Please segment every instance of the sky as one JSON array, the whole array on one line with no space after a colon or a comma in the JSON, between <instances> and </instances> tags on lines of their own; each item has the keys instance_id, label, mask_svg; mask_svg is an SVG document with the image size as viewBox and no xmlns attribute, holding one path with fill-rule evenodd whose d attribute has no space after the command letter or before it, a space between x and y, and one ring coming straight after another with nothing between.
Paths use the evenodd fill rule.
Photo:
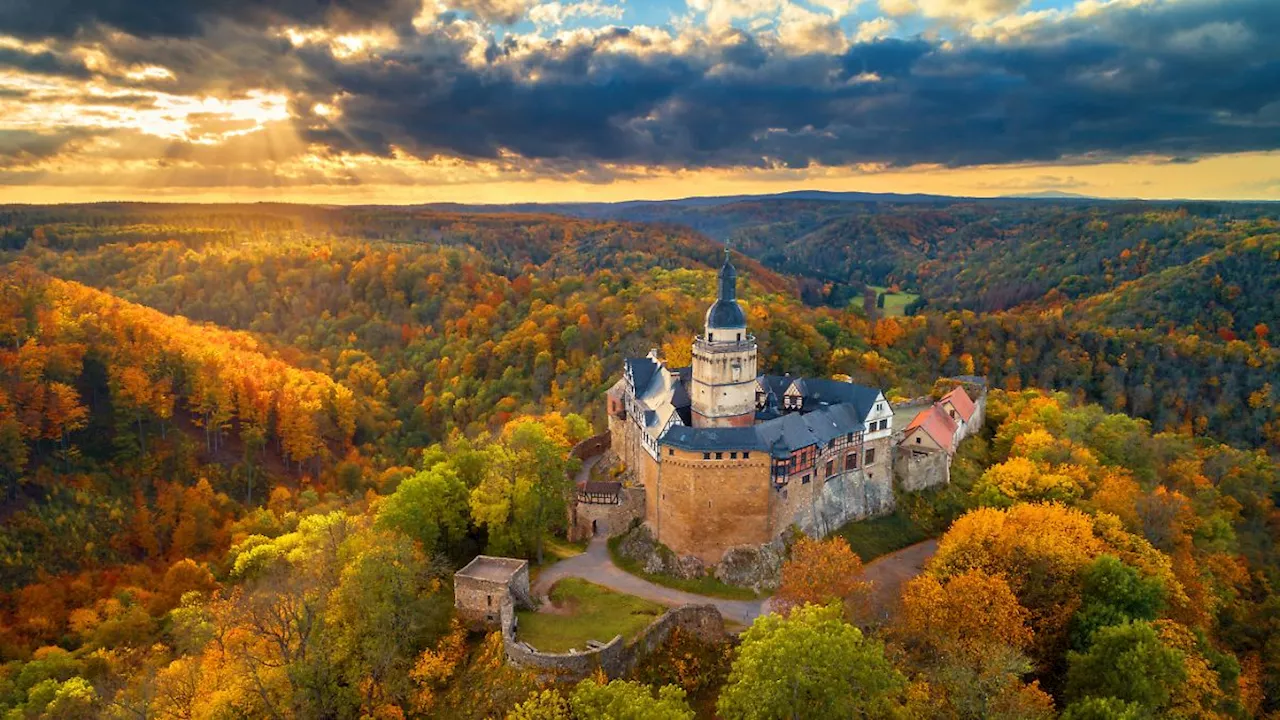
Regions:
<instances>
[{"instance_id":1,"label":"sky","mask_svg":"<svg viewBox=\"0 0 1280 720\"><path fill-rule=\"evenodd\" d=\"M1280 199L1280 0L0 0L0 202L44 203L119 200L364 203L607 201L814 189L994 196L1054 191L1110 197Z\"/></svg>"}]
</instances>

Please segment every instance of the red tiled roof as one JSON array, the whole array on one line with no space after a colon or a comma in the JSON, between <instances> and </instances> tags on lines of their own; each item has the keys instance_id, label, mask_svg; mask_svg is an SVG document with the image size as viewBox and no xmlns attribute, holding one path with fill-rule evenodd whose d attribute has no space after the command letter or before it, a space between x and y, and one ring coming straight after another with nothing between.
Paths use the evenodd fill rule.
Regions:
<instances>
[{"instance_id":1,"label":"red tiled roof","mask_svg":"<svg viewBox=\"0 0 1280 720\"><path fill-rule=\"evenodd\" d=\"M962 419L967 422L972 418L976 409L974 404L962 387L957 386L938 402L942 403L950 400Z\"/></svg>"},{"instance_id":2,"label":"red tiled roof","mask_svg":"<svg viewBox=\"0 0 1280 720\"><path fill-rule=\"evenodd\" d=\"M919 428L929 435L938 445L949 452L953 449L953 441L956 429L956 425L944 410L939 405L935 404L923 410L915 416L903 432L908 435L914 429Z\"/></svg>"}]
</instances>

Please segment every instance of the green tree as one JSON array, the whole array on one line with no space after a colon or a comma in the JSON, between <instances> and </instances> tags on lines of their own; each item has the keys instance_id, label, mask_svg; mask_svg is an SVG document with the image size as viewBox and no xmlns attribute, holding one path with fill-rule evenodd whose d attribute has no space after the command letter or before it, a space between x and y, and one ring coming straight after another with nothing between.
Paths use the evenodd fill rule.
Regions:
<instances>
[{"instance_id":1,"label":"green tree","mask_svg":"<svg viewBox=\"0 0 1280 720\"><path fill-rule=\"evenodd\" d=\"M1111 697L1088 697L1072 703L1066 707L1060 720L1143 720L1147 717L1138 704Z\"/></svg>"},{"instance_id":2,"label":"green tree","mask_svg":"<svg viewBox=\"0 0 1280 720\"><path fill-rule=\"evenodd\" d=\"M583 720L693 720L694 714L687 704L684 690L670 685L662 686L655 697L650 687L638 682L615 680L603 685L592 678L579 683L570 697L569 704L575 716Z\"/></svg>"},{"instance_id":3,"label":"green tree","mask_svg":"<svg viewBox=\"0 0 1280 720\"><path fill-rule=\"evenodd\" d=\"M341 580L329 599L327 630L333 634L335 659L344 667L351 685L362 688L366 706L376 706L381 702L406 703L411 691L409 673L417 656L447 630L453 600L443 592L424 559L408 538L394 534L365 533L349 538L342 551L350 557L341 573Z\"/></svg>"},{"instance_id":4,"label":"green tree","mask_svg":"<svg viewBox=\"0 0 1280 720\"><path fill-rule=\"evenodd\" d=\"M1102 555L1092 562L1083 573L1082 603L1072 622L1071 637L1073 647L1080 651L1087 647L1094 632L1101 627L1116 625L1135 620L1154 621L1164 604L1164 588L1159 578L1143 578L1136 569L1125 564L1113 555Z\"/></svg>"},{"instance_id":5,"label":"green tree","mask_svg":"<svg viewBox=\"0 0 1280 720\"><path fill-rule=\"evenodd\" d=\"M1069 666L1065 694L1070 701L1090 697L1110 697L1137 704L1149 712L1157 713L1169 703L1175 690L1187 677L1182 653L1163 644L1152 625L1142 621L1099 628L1094 634L1092 643L1086 653L1068 653Z\"/></svg>"},{"instance_id":6,"label":"green tree","mask_svg":"<svg viewBox=\"0 0 1280 720\"><path fill-rule=\"evenodd\" d=\"M468 522L468 490L454 469L441 462L402 481L396 491L382 501L377 511L376 524L378 528L398 531L420 544L424 554L447 553L455 550L466 534Z\"/></svg>"},{"instance_id":7,"label":"green tree","mask_svg":"<svg viewBox=\"0 0 1280 720\"><path fill-rule=\"evenodd\" d=\"M543 542L545 535L564 522L568 499L573 488L564 449L550 437L545 427L535 421L523 421L506 427L500 442L490 446L491 459L487 475L471 493L470 502L473 519L488 530L489 552L496 554L518 554L532 557L540 564L543 559Z\"/></svg>"},{"instance_id":8,"label":"green tree","mask_svg":"<svg viewBox=\"0 0 1280 720\"><path fill-rule=\"evenodd\" d=\"M569 702L557 689L546 689L533 694L526 700L515 707L507 716L507 720L573 720Z\"/></svg>"},{"instance_id":9,"label":"green tree","mask_svg":"<svg viewBox=\"0 0 1280 720\"><path fill-rule=\"evenodd\" d=\"M717 704L718 713L731 720L744 719L804 718L809 719L864 717L883 717L898 708L900 695L906 684L905 678L886 660L881 644L866 639L858 629L842 621L840 608L809 605L794 609L787 618L773 613L759 617L743 635L726 685Z\"/></svg>"}]
</instances>

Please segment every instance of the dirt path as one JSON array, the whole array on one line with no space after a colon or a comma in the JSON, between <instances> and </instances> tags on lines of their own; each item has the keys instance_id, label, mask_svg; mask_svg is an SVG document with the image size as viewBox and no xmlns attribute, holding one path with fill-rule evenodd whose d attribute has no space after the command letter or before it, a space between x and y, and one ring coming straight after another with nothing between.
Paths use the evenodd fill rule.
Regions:
<instances>
[{"instance_id":1,"label":"dirt path","mask_svg":"<svg viewBox=\"0 0 1280 720\"><path fill-rule=\"evenodd\" d=\"M938 545L937 540L930 539L880 557L867 564L864 569L864 579L872 584L870 601L874 620L881 621L887 619L897 602L903 585L909 580L920 574L928 560L936 553Z\"/></svg>"},{"instance_id":2,"label":"dirt path","mask_svg":"<svg viewBox=\"0 0 1280 720\"><path fill-rule=\"evenodd\" d=\"M550 589L558 580L568 577L578 577L614 590L639 597L671 607L687 604L711 604L717 607L726 620L748 626L757 616L768 611L769 600L740 601L708 597L657 585L622 570L613 564L609 555L606 536L600 534L593 538L585 553L561 561L543 570L532 587L533 595L546 599ZM878 618L887 616L904 582L920 572L924 564L936 551L937 541L929 540L884 556L867 564L864 571L866 579L872 583L872 602Z\"/></svg>"}]
</instances>

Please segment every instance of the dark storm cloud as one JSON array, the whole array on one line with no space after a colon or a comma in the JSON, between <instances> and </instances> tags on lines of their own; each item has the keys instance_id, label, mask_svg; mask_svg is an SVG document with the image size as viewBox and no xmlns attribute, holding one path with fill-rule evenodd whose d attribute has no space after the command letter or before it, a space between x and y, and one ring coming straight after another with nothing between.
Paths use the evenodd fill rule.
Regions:
<instances>
[{"instance_id":1,"label":"dark storm cloud","mask_svg":"<svg viewBox=\"0 0 1280 720\"><path fill-rule=\"evenodd\" d=\"M1007 43L964 41L951 48L926 40L887 40L855 46L842 56L791 56L776 48L766 50L749 37L686 54L605 52L612 39L514 53L512 45L491 44L488 65L476 68L461 60L469 45L441 30L379 62L352 65L317 55L305 61L321 95L344 95L340 126L312 131L312 138L343 150L388 154L394 145L414 154L493 158L508 150L526 158L570 160L585 166L601 161L681 167L943 163L952 166L1020 161L1051 161L1066 156L1165 153L1181 156L1280 148L1280 17L1272 0L1237 0L1109 11L1045 27Z\"/></svg>"},{"instance_id":2,"label":"dark storm cloud","mask_svg":"<svg viewBox=\"0 0 1280 720\"><path fill-rule=\"evenodd\" d=\"M73 78L88 78L91 74L81 60L48 50L30 51L18 48L0 47L0 69L13 70L34 74L59 76Z\"/></svg>"},{"instance_id":3,"label":"dark storm cloud","mask_svg":"<svg viewBox=\"0 0 1280 720\"><path fill-rule=\"evenodd\" d=\"M678 168L940 163L955 166L1089 156L1106 159L1150 152L1191 159L1208 153L1280 149L1280 17L1273 0L1196 0L1145 7L1104 9L1088 17L1048 23L1005 41L890 39L856 45L841 55L797 54L738 29L705 43L654 43L641 31L618 28L563 41L533 43L514 34L478 39L473 26L448 14L422 35L407 26L408 6L397 0L328 3L299 0L178 2L143 20L157 2L57 0L46 24L0 16L0 32L69 34L106 25L133 33L101 40L113 59L128 65L158 64L171 70L177 78L131 82L172 92L231 94L259 87L286 92L303 138L338 151L389 156L397 148L412 155L496 159L554 172L590 169L602 163ZM284 18L299 22L391 23L401 37L397 49L339 60L323 44L294 47L267 26ZM466 16L507 23L524 11L525 0L468 0L454 4ZM336 99L340 112L332 126L310 108Z\"/></svg>"},{"instance_id":4,"label":"dark storm cloud","mask_svg":"<svg viewBox=\"0 0 1280 720\"><path fill-rule=\"evenodd\" d=\"M359 27L382 21L401 22L411 19L419 4L410 0L3 0L0 4L0 27L10 34L22 37L70 37L82 32L102 28L111 28L141 37L189 37L202 33L206 21L227 19L248 24L291 24L314 25L326 23L343 27Z\"/></svg>"}]
</instances>

